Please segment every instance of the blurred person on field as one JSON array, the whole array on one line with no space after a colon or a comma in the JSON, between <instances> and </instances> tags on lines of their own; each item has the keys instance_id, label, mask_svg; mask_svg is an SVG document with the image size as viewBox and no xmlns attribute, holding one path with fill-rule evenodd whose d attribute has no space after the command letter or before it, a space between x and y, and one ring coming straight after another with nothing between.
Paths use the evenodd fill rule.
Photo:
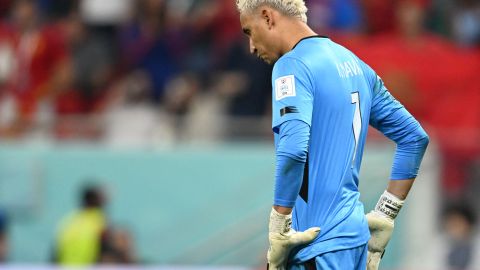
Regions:
<instances>
[{"instance_id":1,"label":"blurred person on field","mask_svg":"<svg viewBox=\"0 0 480 270\"><path fill-rule=\"evenodd\" d=\"M448 206L444 214L443 219L444 230L447 237L448 245L448 250L446 256L446 264L450 270L465 270L472 266L475 252L475 244L474 240L476 217L472 208L466 204L456 204L454 205Z\"/></svg>"},{"instance_id":2,"label":"blurred person on field","mask_svg":"<svg viewBox=\"0 0 480 270\"><path fill-rule=\"evenodd\" d=\"M0 99L2 110L2 116L0 130L3 136L18 136L23 134L40 121L52 120L53 114L52 104L57 94L69 86L71 78L71 68L63 37L56 24L42 24L35 0L19 0L13 2L11 10L11 20L3 22L0 28L0 43L1 59L4 64L0 86Z\"/></svg>"},{"instance_id":3,"label":"blurred person on field","mask_svg":"<svg viewBox=\"0 0 480 270\"><path fill-rule=\"evenodd\" d=\"M102 240L107 227L107 218L104 212L105 196L101 187L93 185L84 188L81 194L81 205L79 209L68 215L61 221L58 232L56 242L54 253L54 261L61 265L70 265L83 266L95 264L99 261L102 248L105 244Z\"/></svg>"},{"instance_id":4,"label":"blurred person on field","mask_svg":"<svg viewBox=\"0 0 480 270\"><path fill-rule=\"evenodd\" d=\"M128 230L121 228L115 228L109 227L103 235L103 242L105 243L102 247L100 256L99 261L100 264L132 264L136 262L133 250L133 239L131 235Z\"/></svg>"},{"instance_id":5,"label":"blurred person on field","mask_svg":"<svg viewBox=\"0 0 480 270\"><path fill-rule=\"evenodd\" d=\"M6 262L8 253L8 246L7 229L8 222L7 215L4 211L0 209L0 265L5 262Z\"/></svg>"}]
</instances>

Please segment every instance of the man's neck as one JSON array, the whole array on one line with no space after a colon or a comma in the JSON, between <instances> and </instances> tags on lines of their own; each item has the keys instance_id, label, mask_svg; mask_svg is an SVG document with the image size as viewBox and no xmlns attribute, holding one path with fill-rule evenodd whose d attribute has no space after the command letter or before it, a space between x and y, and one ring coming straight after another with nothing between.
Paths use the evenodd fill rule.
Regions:
<instances>
[{"instance_id":1,"label":"man's neck","mask_svg":"<svg viewBox=\"0 0 480 270\"><path fill-rule=\"evenodd\" d=\"M282 51L282 55L290 51L304 38L317 35L308 25L302 22L297 19L293 19L290 21L288 21L288 27L284 27L284 30L282 34L282 44L284 44Z\"/></svg>"}]
</instances>

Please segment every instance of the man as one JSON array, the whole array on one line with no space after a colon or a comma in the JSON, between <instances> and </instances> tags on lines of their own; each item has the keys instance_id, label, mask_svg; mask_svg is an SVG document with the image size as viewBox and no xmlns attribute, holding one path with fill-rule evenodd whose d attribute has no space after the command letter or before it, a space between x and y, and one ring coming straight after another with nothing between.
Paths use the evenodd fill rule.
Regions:
<instances>
[{"instance_id":1,"label":"man","mask_svg":"<svg viewBox=\"0 0 480 270\"><path fill-rule=\"evenodd\" d=\"M107 222L106 217L103 211L104 201L104 195L102 190L96 186L88 186L83 191L81 197L82 208L67 216L61 223L58 235L54 257L54 261L60 265L71 266L85 266L97 263L101 256L101 252L104 244L102 239L107 227Z\"/></svg>"},{"instance_id":2,"label":"man","mask_svg":"<svg viewBox=\"0 0 480 270\"><path fill-rule=\"evenodd\" d=\"M277 157L274 203L270 216L269 231L270 247L267 256L270 269L366 269L377 269L382 255L392 233L394 221L414 181L429 140L427 135L418 123L399 102L394 99L374 71L351 52L328 38L319 36L307 26L306 9L303 0L236 0L243 31L249 38L251 52L266 62L274 65L272 77L273 95L273 127ZM374 210L365 217L363 206L359 199L358 176L369 123L397 144L390 181Z\"/></svg>"}]
</instances>

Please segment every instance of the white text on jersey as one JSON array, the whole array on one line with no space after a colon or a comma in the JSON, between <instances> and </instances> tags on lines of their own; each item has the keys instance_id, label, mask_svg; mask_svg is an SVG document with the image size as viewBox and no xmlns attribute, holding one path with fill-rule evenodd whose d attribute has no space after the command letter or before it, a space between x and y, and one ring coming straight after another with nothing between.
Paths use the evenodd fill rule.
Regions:
<instances>
[{"instance_id":1,"label":"white text on jersey","mask_svg":"<svg viewBox=\"0 0 480 270\"><path fill-rule=\"evenodd\" d=\"M343 78L353 77L354 76L363 74L361 69L358 64L355 60L349 60L351 61L346 61L342 63L336 63L337 69L340 77Z\"/></svg>"}]
</instances>

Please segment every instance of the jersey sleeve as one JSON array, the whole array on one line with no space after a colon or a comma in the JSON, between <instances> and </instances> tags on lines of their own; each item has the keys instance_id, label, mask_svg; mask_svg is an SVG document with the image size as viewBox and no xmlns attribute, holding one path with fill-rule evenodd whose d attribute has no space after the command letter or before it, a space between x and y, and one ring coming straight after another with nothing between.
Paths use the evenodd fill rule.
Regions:
<instances>
[{"instance_id":1,"label":"jersey sleeve","mask_svg":"<svg viewBox=\"0 0 480 270\"><path fill-rule=\"evenodd\" d=\"M278 127L284 122L295 119L302 121L311 126L311 122L313 107L313 88L310 73L306 65L297 59L288 57L279 59L275 65L273 70L272 77L272 127L275 133L278 133Z\"/></svg>"},{"instance_id":2,"label":"jersey sleeve","mask_svg":"<svg viewBox=\"0 0 480 270\"><path fill-rule=\"evenodd\" d=\"M279 126L279 134L275 133L276 159L275 187L274 194L274 205L277 205L285 207L293 207L300 190L303 178L306 159L307 159L308 143L310 135L310 128L305 122L297 120L293 120L284 123Z\"/></svg>"},{"instance_id":3,"label":"jersey sleeve","mask_svg":"<svg viewBox=\"0 0 480 270\"><path fill-rule=\"evenodd\" d=\"M419 127L419 123L413 117L404 107L404 106L393 97L385 86L381 78L377 74L373 86L373 95L371 111L369 122L372 126L383 133L387 137L396 142L402 137L410 132L410 131Z\"/></svg>"},{"instance_id":4,"label":"jersey sleeve","mask_svg":"<svg viewBox=\"0 0 480 270\"><path fill-rule=\"evenodd\" d=\"M395 142L397 146L392 167L391 178L393 180L411 179L416 177L424 154L429 141L428 136L419 123L404 107L401 103L396 100L389 92L379 76L375 74L376 78L374 81L372 105L370 117L370 124L381 132L387 137Z\"/></svg>"}]
</instances>

